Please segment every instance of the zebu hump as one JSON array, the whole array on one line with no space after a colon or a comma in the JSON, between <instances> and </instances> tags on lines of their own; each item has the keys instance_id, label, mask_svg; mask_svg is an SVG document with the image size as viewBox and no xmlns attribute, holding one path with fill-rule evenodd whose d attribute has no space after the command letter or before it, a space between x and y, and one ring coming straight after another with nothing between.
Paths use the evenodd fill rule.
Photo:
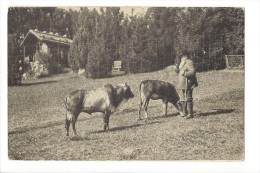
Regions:
<instances>
[{"instance_id":1,"label":"zebu hump","mask_svg":"<svg viewBox=\"0 0 260 173\"><path fill-rule=\"evenodd\" d=\"M74 91L68 95L65 99L65 103L66 107L68 110L73 109L79 107L80 103L81 105L84 98L85 92L85 90L77 90L75 91Z\"/></svg>"}]
</instances>

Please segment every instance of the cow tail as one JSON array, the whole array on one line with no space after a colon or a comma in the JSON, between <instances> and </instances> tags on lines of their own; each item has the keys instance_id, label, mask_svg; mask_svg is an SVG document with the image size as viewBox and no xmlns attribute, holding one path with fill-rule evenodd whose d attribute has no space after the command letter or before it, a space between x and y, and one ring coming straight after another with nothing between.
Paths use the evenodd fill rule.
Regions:
<instances>
[{"instance_id":1,"label":"cow tail","mask_svg":"<svg viewBox=\"0 0 260 173\"><path fill-rule=\"evenodd\" d=\"M139 87L140 101L140 107L143 105L142 92L141 88L142 90L142 84L144 83L141 82Z\"/></svg>"},{"instance_id":2,"label":"cow tail","mask_svg":"<svg viewBox=\"0 0 260 173\"><path fill-rule=\"evenodd\" d=\"M69 135L69 130L70 122L68 118L68 111L67 100L67 96L64 101L64 103L66 108L65 112L66 110L65 115L65 127L67 134L68 137Z\"/></svg>"},{"instance_id":3,"label":"cow tail","mask_svg":"<svg viewBox=\"0 0 260 173\"><path fill-rule=\"evenodd\" d=\"M65 122L69 121L68 120L67 114L68 112L67 100L67 96L64 101L65 107L66 108L65 111L66 111L65 114Z\"/></svg>"}]
</instances>

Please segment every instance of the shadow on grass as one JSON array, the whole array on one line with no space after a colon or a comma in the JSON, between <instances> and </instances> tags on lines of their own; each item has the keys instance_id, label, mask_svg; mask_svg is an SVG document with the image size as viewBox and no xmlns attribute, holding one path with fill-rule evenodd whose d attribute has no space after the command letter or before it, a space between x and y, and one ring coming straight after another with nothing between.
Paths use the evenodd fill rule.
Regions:
<instances>
[{"instance_id":1,"label":"shadow on grass","mask_svg":"<svg viewBox=\"0 0 260 173\"><path fill-rule=\"evenodd\" d=\"M75 136L71 135L73 136L68 138L72 141L77 141L88 140L86 141L95 140L99 138L91 138L87 136L82 136L84 137L80 136Z\"/></svg>"},{"instance_id":2,"label":"shadow on grass","mask_svg":"<svg viewBox=\"0 0 260 173\"><path fill-rule=\"evenodd\" d=\"M138 127L142 125L143 124L133 124L135 125L125 126L117 127L109 129L109 131L99 130L98 131L94 131L86 133L86 135L87 136L74 136L68 138L72 141L92 140L96 140L95 139L89 138L87 135L92 134L107 133L115 131L124 130L131 128Z\"/></svg>"},{"instance_id":3,"label":"shadow on grass","mask_svg":"<svg viewBox=\"0 0 260 173\"><path fill-rule=\"evenodd\" d=\"M132 128L143 126L148 125L161 123L161 121L157 121L149 122L149 120L141 120L132 125L127 126L123 126L111 128L110 127L109 131L100 130L87 133L90 134L105 133L109 132L118 131L126 130ZM142 123L143 122L145 123Z\"/></svg>"},{"instance_id":4,"label":"shadow on grass","mask_svg":"<svg viewBox=\"0 0 260 173\"><path fill-rule=\"evenodd\" d=\"M91 134L107 133L111 132L118 131L126 130L131 128L143 126L148 125L161 123L160 121L150 122L148 121L150 120L145 120L143 124L139 124L139 122L136 123L136 124L128 126L125 126L117 127L109 129L109 131L100 130L87 133L86 135ZM74 141L91 140L95 140L99 138L91 138L87 136L73 136L68 138L72 141ZM102 138L103 140L103 137Z\"/></svg>"},{"instance_id":5,"label":"shadow on grass","mask_svg":"<svg viewBox=\"0 0 260 173\"><path fill-rule=\"evenodd\" d=\"M163 116L163 118L174 117L178 116L180 114L177 112L174 113L166 115L168 116Z\"/></svg>"},{"instance_id":6,"label":"shadow on grass","mask_svg":"<svg viewBox=\"0 0 260 173\"><path fill-rule=\"evenodd\" d=\"M116 127L109 129L109 132L118 131L126 130L127 129L141 126L143 124L132 124L134 125L124 126Z\"/></svg>"},{"instance_id":7,"label":"shadow on grass","mask_svg":"<svg viewBox=\"0 0 260 173\"><path fill-rule=\"evenodd\" d=\"M24 83L23 82L21 86L26 86L39 85L44 84L55 83L59 81L53 80L49 80L51 81L46 81L36 82Z\"/></svg>"},{"instance_id":8,"label":"shadow on grass","mask_svg":"<svg viewBox=\"0 0 260 173\"><path fill-rule=\"evenodd\" d=\"M121 130L125 130L131 128L138 127L142 125L143 124L133 124L135 125L125 126L118 127L112 128L110 128L109 131L100 130L91 132L88 134L93 134L102 133L111 132Z\"/></svg>"},{"instance_id":9,"label":"shadow on grass","mask_svg":"<svg viewBox=\"0 0 260 173\"><path fill-rule=\"evenodd\" d=\"M194 112L195 114L194 118L197 117L212 116L212 115L225 114L231 113L235 111L235 109L212 109L211 111L207 112L198 113ZM179 114L177 111L176 113L168 114L167 116L161 115L163 116L150 117L149 119L149 116L147 120L151 120L165 118L173 117L177 117Z\"/></svg>"},{"instance_id":10,"label":"shadow on grass","mask_svg":"<svg viewBox=\"0 0 260 173\"><path fill-rule=\"evenodd\" d=\"M197 112L196 117L210 116L214 115L223 114L231 113L235 111L235 109L213 109L209 112L198 113Z\"/></svg>"},{"instance_id":11,"label":"shadow on grass","mask_svg":"<svg viewBox=\"0 0 260 173\"><path fill-rule=\"evenodd\" d=\"M149 117L151 118L148 117L149 120L151 120L163 118L175 117L179 115L179 113L177 112L171 114L167 114L167 116L163 115L158 116L154 117Z\"/></svg>"},{"instance_id":12,"label":"shadow on grass","mask_svg":"<svg viewBox=\"0 0 260 173\"><path fill-rule=\"evenodd\" d=\"M48 128L56 126L64 125L65 124L63 120L62 123L60 120L59 122L49 123L38 126L30 127L22 127L8 132L8 135L16 134L25 133L31 131L42 129ZM82 120L77 120L77 122L86 121L88 120L86 119L80 119Z\"/></svg>"},{"instance_id":13,"label":"shadow on grass","mask_svg":"<svg viewBox=\"0 0 260 173\"><path fill-rule=\"evenodd\" d=\"M123 110L122 109L121 113L126 113L137 112L139 110L136 108L127 108Z\"/></svg>"}]
</instances>

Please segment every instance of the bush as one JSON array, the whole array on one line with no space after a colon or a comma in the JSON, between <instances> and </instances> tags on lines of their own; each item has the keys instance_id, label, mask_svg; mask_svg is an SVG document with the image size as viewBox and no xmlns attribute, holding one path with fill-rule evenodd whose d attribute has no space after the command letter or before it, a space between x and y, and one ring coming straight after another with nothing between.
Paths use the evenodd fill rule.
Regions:
<instances>
[{"instance_id":1,"label":"bush","mask_svg":"<svg viewBox=\"0 0 260 173\"><path fill-rule=\"evenodd\" d=\"M44 71L45 70L47 69L50 73L51 74L56 70L54 69L58 66L54 64L56 63L54 63L52 54L43 52L37 52L35 55L35 64L38 60L39 64L41 64Z\"/></svg>"},{"instance_id":2,"label":"bush","mask_svg":"<svg viewBox=\"0 0 260 173\"><path fill-rule=\"evenodd\" d=\"M54 73L57 67L53 61L52 56L51 54L42 52L37 52L35 55L35 62L29 63L31 64L26 64L25 63L24 68L26 71L27 72L23 75L27 78L36 78L45 77L49 76Z\"/></svg>"}]
</instances>

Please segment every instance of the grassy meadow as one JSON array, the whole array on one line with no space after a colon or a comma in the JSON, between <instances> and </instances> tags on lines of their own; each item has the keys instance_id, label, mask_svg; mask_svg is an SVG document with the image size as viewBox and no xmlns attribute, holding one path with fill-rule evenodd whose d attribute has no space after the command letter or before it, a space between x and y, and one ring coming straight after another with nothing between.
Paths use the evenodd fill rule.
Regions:
<instances>
[{"instance_id":1,"label":"grassy meadow","mask_svg":"<svg viewBox=\"0 0 260 173\"><path fill-rule=\"evenodd\" d=\"M169 104L168 117L162 117L163 113L161 101L150 101L148 109L149 116L147 120L136 121L138 110L139 96L138 89L141 81L147 79L158 79L177 84L177 75L169 68L158 72L125 75L103 79L87 79L71 72L33 81L26 81L21 87L8 87L8 154L10 160L242 160L244 156L244 72L223 70L197 73L199 85L194 91L194 104L195 118L188 120L178 116L175 108ZM103 121L101 113L89 114L81 113L76 125L79 137L66 136L64 125L65 116L64 99L67 94L77 89L93 89L109 83L114 85L127 82L136 96L119 107L118 111L111 115L110 122L110 131L103 133Z\"/></svg>"}]
</instances>

